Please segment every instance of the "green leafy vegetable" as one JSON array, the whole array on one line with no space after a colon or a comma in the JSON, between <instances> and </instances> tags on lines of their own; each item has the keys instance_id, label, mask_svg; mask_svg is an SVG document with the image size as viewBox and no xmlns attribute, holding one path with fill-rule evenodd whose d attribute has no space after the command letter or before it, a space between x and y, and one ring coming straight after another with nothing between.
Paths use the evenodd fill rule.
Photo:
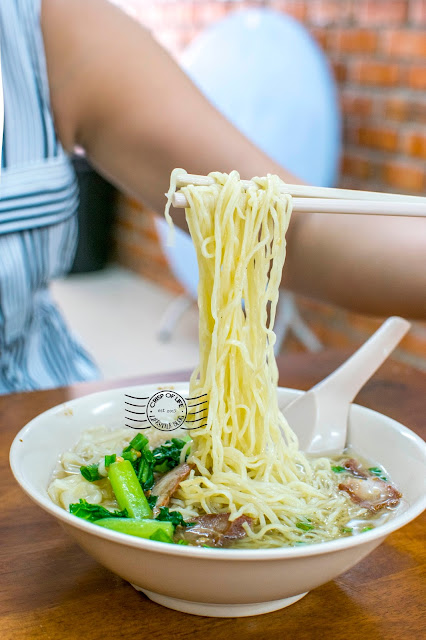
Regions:
<instances>
[{"instance_id":1,"label":"green leafy vegetable","mask_svg":"<svg viewBox=\"0 0 426 640\"><path fill-rule=\"evenodd\" d=\"M85 499L80 499L79 503L73 503L69 505L69 509L70 513L86 520L93 522L105 518L124 518L129 517L125 508L123 511L114 511L112 512L102 506L95 504L89 504Z\"/></svg>"},{"instance_id":2,"label":"green leafy vegetable","mask_svg":"<svg viewBox=\"0 0 426 640\"><path fill-rule=\"evenodd\" d=\"M180 462L181 451L186 444L190 441L189 437L182 438L184 439L173 438L153 450L154 462L154 471L157 473L165 473L177 466Z\"/></svg>"},{"instance_id":3,"label":"green leafy vegetable","mask_svg":"<svg viewBox=\"0 0 426 640\"><path fill-rule=\"evenodd\" d=\"M361 533L363 533L373 529L375 527L371 526L368 526L364 527L361 531Z\"/></svg>"},{"instance_id":4,"label":"green leafy vegetable","mask_svg":"<svg viewBox=\"0 0 426 640\"><path fill-rule=\"evenodd\" d=\"M156 516L156 520L167 522L171 522L175 528L179 526L187 527L195 524L196 523L187 523L183 518L182 514L178 511L170 511L168 507L160 507L160 513Z\"/></svg>"},{"instance_id":5,"label":"green leafy vegetable","mask_svg":"<svg viewBox=\"0 0 426 640\"><path fill-rule=\"evenodd\" d=\"M146 497L149 505L151 508L152 509L154 508L158 499L158 496L152 495Z\"/></svg>"},{"instance_id":6,"label":"green leafy vegetable","mask_svg":"<svg viewBox=\"0 0 426 640\"><path fill-rule=\"evenodd\" d=\"M154 484L154 473L165 473L172 469L179 464L182 449L190 439L188 436L182 439L174 438L166 442L152 451L149 448L149 440L143 434L138 433L123 450L121 456L123 459L131 464L141 488L145 492L150 491ZM97 464L80 467L80 472L85 479L92 482L102 479ZM115 454L105 456L105 467L109 470L116 462L117 456ZM146 507L151 508L154 506L156 497L152 497ZM149 513L146 509L146 514L142 517L149 517Z\"/></svg>"},{"instance_id":7,"label":"green leafy vegetable","mask_svg":"<svg viewBox=\"0 0 426 640\"><path fill-rule=\"evenodd\" d=\"M154 484L154 460L153 453L146 446L141 452L141 456L139 460L139 464L137 474L138 479L143 490L148 492Z\"/></svg>"},{"instance_id":8,"label":"green leafy vegetable","mask_svg":"<svg viewBox=\"0 0 426 640\"><path fill-rule=\"evenodd\" d=\"M387 481L387 477L384 474L384 470L379 467L372 467L368 469L369 472L377 477L378 477L384 481Z\"/></svg>"},{"instance_id":9,"label":"green leafy vegetable","mask_svg":"<svg viewBox=\"0 0 426 640\"><path fill-rule=\"evenodd\" d=\"M102 479L102 477L99 473L98 468L98 464L91 464L93 465L81 466L80 468L80 472L83 477L90 482L93 482Z\"/></svg>"},{"instance_id":10,"label":"green leafy vegetable","mask_svg":"<svg viewBox=\"0 0 426 640\"><path fill-rule=\"evenodd\" d=\"M304 521L300 521L296 523L296 527L304 531L309 531L315 528L314 526L309 519L305 519Z\"/></svg>"},{"instance_id":11,"label":"green leafy vegetable","mask_svg":"<svg viewBox=\"0 0 426 640\"><path fill-rule=\"evenodd\" d=\"M334 473L342 473L348 470L341 466L332 466L331 469Z\"/></svg>"}]
</instances>

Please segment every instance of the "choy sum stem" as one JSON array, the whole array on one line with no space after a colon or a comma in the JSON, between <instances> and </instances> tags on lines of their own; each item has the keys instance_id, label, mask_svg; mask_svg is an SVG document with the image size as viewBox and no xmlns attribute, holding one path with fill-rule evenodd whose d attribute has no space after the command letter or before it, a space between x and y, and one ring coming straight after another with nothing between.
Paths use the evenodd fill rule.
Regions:
<instances>
[{"instance_id":1,"label":"choy sum stem","mask_svg":"<svg viewBox=\"0 0 426 640\"><path fill-rule=\"evenodd\" d=\"M148 519L124 518L105 518L94 522L98 525L116 531L143 538L152 538L160 541L169 542L173 542L173 538L174 528L172 523L168 522L160 522L156 520Z\"/></svg>"},{"instance_id":2,"label":"choy sum stem","mask_svg":"<svg viewBox=\"0 0 426 640\"><path fill-rule=\"evenodd\" d=\"M128 460L112 463L108 470L108 476L118 503L121 509L126 509L131 518L148 518L152 517L152 512L132 465Z\"/></svg>"}]
</instances>

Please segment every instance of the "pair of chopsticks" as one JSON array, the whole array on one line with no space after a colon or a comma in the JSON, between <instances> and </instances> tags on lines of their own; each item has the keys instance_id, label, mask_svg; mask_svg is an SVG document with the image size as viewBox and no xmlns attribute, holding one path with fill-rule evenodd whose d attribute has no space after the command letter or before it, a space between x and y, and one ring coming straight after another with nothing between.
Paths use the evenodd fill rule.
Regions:
<instances>
[{"instance_id":1,"label":"pair of chopsticks","mask_svg":"<svg viewBox=\"0 0 426 640\"><path fill-rule=\"evenodd\" d=\"M339 189L292 184L287 184L283 193L293 196L293 208L294 212L315 213L341 213L358 214L426 217L426 197L414 196L386 193ZM207 186L214 184L214 179L208 176L203 176L185 173L177 178L177 189L190 185ZM173 206L177 208L186 208L188 203L184 194L176 190L172 200ZM241 180L242 184L247 187L253 184L250 180Z\"/></svg>"}]
</instances>

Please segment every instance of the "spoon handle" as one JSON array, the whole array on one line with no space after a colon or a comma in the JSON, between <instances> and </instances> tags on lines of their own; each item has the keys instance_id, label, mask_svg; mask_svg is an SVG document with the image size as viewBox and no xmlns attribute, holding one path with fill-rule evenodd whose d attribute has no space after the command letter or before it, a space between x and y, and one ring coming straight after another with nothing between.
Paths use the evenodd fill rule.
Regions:
<instances>
[{"instance_id":1,"label":"spoon handle","mask_svg":"<svg viewBox=\"0 0 426 640\"><path fill-rule=\"evenodd\" d=\"M328 394L331 390L334 395L338 395L340 401L352 402L359 391L387 358L410 328L410 323L402 318L395 316L387 319L375 333L346 361L331 374L314 387L315 393Z\"/></svg>"}]
</instances>

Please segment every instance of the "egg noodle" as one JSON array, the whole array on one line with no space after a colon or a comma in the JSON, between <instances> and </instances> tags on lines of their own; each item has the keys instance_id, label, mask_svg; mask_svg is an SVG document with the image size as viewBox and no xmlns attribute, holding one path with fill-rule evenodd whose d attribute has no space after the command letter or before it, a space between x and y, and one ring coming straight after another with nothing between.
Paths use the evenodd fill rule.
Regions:
<instances>
[{"instance_id":1,"label":"egg noodle","mask_svg":"<svg viewBox=\"0 0 426 640\"><path fill-rule=\"evenodd\" d=\"M277 397L278 371L274 355L275 336L273 328L286 249L285 237L292 210L292 197L279 192L285 184L277 177L254 178L251 188L243 188L238 173L234 171L229 174L210 173L215 182L212 186L188 186L181 189L188 201L186 217L197 255L199 270L198 300L200 361L190 380L190 398L207 394L206 426L193 430L190 460L196 468L182 485L173 502L187 517L198 513L229 511L233 519L243 514L253 517L255 525L253 530L247 528L249 540L256 541L256 547L280 545L302 540L324 540L339 537L343 525L360 510L338 491L330 459L309 459L299 450L297 438L279 410ZM184 171L177 169L172 173L169 204L176 186L176 176Z\"/></svg>"},{"instance_id":2,"label":"egg noodle","mask_svg":"<svg viewBox=\"0 0 426 640\"><path fill-rule=\"evenodd\" d=\"M274 354L275 335L273 329L286 250L286 234L292 210L292 196L281 193L285 184L277 177L254 178L249 188L243 188L238 173L234 171L229 174L211 173L214 183L210 186L189 186L182 188L188 202L186 217L197 255L199 270L198 300L200 361L190 380L190 398L206 395L208 403L199 407L200 427L191 430L192 441L182 449L181 463L190 448L189 461L196 465L170 501L170 508L179 510L187 522L204 513L229 512L231 521L242 514L253 518L253 527L244 524L248 537L235 542L235 547L265 548L325 541L360 531L380 518L351 501L347 493L338 490L339 478L332 468L339 459L308 458L299 450L297 438L279 410L277 395L278 372ZM126 427L110 431L101 425L86 430L71 450L62 454L48 489L50 498L65 509L80 499L112 509L119 507L106 474L104 456L113 453L119 454L134 436L134 430ZM152 449L171 437L170 433L151 428L144 431ZM80 472L81 465L99 464L100 481L88 482ZM183 170L177 169L172 173L166 215L172 229L173 224L169 211L178 176ZM179 437L189 432L179 429L172 436ZM391 516L390 510L380 517L381 522Z\"/></svg>"}]
</instances>

